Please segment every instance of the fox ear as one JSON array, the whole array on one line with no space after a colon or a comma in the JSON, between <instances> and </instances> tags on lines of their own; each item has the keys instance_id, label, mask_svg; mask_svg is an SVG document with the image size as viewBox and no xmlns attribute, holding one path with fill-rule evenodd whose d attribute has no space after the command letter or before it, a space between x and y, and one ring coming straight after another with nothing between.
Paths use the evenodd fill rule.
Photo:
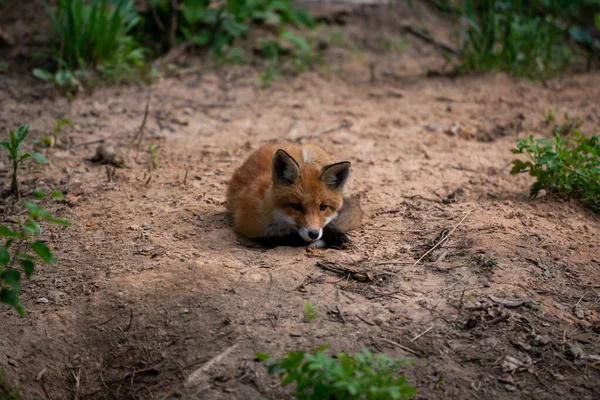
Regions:
<instances>
[{"instance_id":1,"label":"fox ear","mask_svg":"<svg viewBox=\"0 0 600 400\"><path fill-rule=\"evenodd\" d=\"M275 154L272 161L272 179L274 183L289 186L297 183L300 179L300 170L297 163L288 153L281 149L279 149Z\"/></svg>"},{"instance_id":2,"label":"fox ear","mask_svg":"<svg viewBox=\"0 0 600 400\"><path fill-rule=\"evenodd\" d=\"M344 186L347 181L350 174L351 168L351 163L347 161L337 163L328 165L323 168L320 179L329 189L334 190L341 190Z\"/></svg>"}]
</instances>

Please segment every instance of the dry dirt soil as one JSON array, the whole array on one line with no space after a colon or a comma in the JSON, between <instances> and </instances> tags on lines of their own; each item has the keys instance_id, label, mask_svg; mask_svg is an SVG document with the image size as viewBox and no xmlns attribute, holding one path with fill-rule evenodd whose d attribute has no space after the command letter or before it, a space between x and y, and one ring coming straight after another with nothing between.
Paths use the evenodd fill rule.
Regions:
<instances>
[{"instance_id":1,"label":"dry dirt soil","mask_svg":"<svg viewBox=\"0 0 600 400\"><path fill-rule=\"evenodd\" d=\"M149 86L100 87L69 102L49 85L31 78L32 57L45 23L35 1L23 1L19 7L0 7L0 26L13 37L0 48L0 59L10 67L0 75L0 131L31 123L31 139L47 135L58 118L69 118L76 128L63 130L60 144L46 152L51 165L21 170L21 185L25 196L36 188L65 190L69 204L44 200L42 204L74 225L65 229L46 226L44 236L60 261L59 266L42 266L23 284L24 319L5 307L0 308L0 367L28 395L45 399L222 399L291 398L252 356L256 350L280 357L288 350L330 345L332 351L358 351L363 347L392 356L413 358L406 372L420 399L600 399L600 373L597 362L600 347L600 219L576 202L545 195L535 200L528 199L529 176L510 176L511 149L519 137L552 135L542 116L551 107L561 124L564 112L584 120L583 131L597 133L600 122L600 74L574 71L547 82L531 83L496 74L453 77L424 72L443 69L443 59L436 47L404 32L401 24L416 23L406 8L357 7L317 10L342 24L328 30L332 38L325 65L296 77L281 78L265 89L253 68L231 66L215 71L205 68L202 60L188 55L179 70ZM269 250L251 246L233 235L225 206L227 180L253 149L270 140L312 142L325 146L340 160L350 160L354 167L348 192L359 194L365 211L364 228L351 233L352 249L318 251L283 247ZM98 144L85 144L105 137L126 160L126 168L113 169L90 161ZM9 193L8 159L2 154L2 217L5 222L22 209ZM443 39L451 32L442 15L420 6L422 21ZM149 110L140 155L131 141L142 122L148 98ZM310 300L319 316L310 323L304 321L303 307ZM157 168L153 170L149 145L156 144ZM317 266L329 263L342 270L338 274ZM496 260L497 265L483 265L482 260ZM422 258L440 239L443 243Z\"/></svg>"}]
</instances>

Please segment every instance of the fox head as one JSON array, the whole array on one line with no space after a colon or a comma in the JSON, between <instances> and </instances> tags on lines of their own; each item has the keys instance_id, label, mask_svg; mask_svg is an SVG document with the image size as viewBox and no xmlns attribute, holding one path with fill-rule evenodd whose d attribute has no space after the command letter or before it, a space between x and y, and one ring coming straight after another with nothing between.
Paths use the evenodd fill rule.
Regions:
<instances>
[{"instance_id":1,"label":"fox head","mask_svg":"<svg viewBox=\"0 0 600 400\"><path fill-rule=\"evenodd\" d=\"M281 149L276 152L272 160L272 200L275 211L274 217L277 223L288 225L296 228L301 238L308 242L313 242L320 239L323 233L323 228L336 217L343 204L342 190L350 174L351 164L347 161L326 165L320 169L310 164L299 165L288 153Z\"/></svg>"}]
</instances>

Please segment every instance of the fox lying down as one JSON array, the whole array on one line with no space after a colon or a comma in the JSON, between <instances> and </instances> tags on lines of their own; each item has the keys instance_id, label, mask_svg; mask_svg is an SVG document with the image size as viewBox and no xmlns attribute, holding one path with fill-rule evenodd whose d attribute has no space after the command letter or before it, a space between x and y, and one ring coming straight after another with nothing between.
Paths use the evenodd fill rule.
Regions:
<instances>
[{"instance_id":1,"label":"fox lying down","mask_svg":"<svg viewBox=\"0 0 600 400\"><path fill-rule=\"evenodd\" d=\"M233 230L240 235L257 241L268 246L310 246L342 248L350 242L345 232L361 227L362 212L357 198L344 198L343 190L351 172L351 164L347 161L333 163L326 151L315 145L280 144L268 143L256 150L234 174L229 184L227 196L227 208L233 219Z\"/></svg>"}]
</instances>

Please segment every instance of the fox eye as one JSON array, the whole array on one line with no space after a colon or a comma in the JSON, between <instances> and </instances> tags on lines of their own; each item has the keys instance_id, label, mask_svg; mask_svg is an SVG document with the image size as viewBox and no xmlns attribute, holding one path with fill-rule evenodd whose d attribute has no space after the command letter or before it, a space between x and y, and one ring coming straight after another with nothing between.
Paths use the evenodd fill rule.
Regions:
<instances>
[{"instance_id":1,"label":"fox eye","mask_svg":"<svg viewBox=\"0 0 600 400\"><path fill-rule=\"evenodd\" d=\"M329 207L325 204L321 204L320 207L320 211L324 211Z\"/></svg>"},{"instance_id":2,"label":"fox eye","mask_svg":"<svg viewBox=\"0 0 600 400\"><path fill-rule=\"evenodd\" d=\"M297 211L302 211L302 205L299 203L293 203L289 205L293 208L291 209L293 209Z\"/></svg>"}]
</instances>

